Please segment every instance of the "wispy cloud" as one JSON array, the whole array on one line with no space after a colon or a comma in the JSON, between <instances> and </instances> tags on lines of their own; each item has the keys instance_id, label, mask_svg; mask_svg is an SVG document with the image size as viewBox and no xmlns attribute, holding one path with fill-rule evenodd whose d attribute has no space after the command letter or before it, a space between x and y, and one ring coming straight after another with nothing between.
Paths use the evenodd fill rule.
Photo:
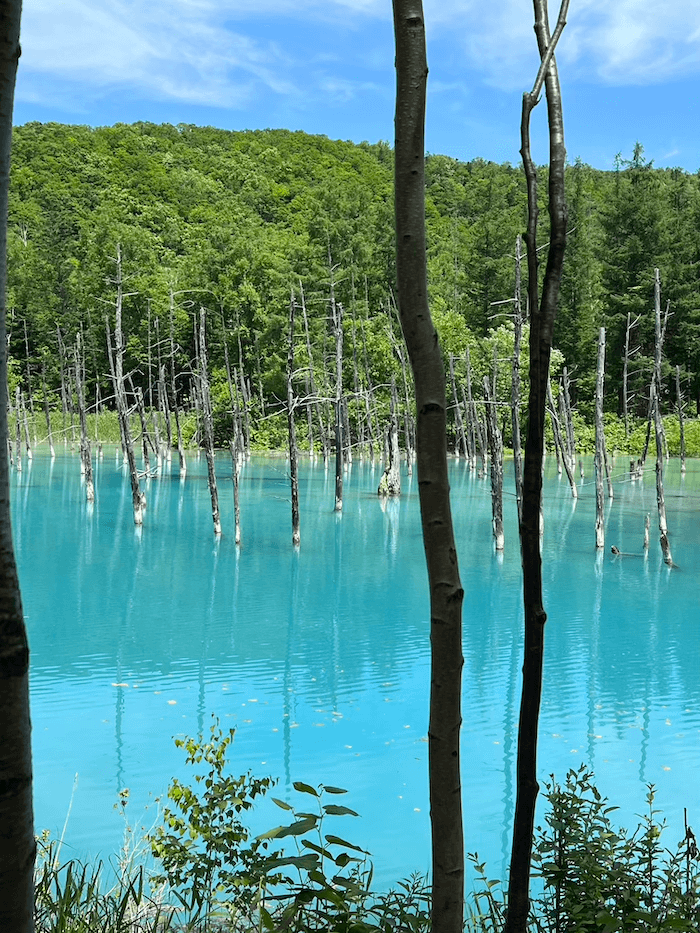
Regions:
<instances>
[{"instance_id":1,"label":"wispy cloud","mask_svg":"<svg viewBox=\"0 0 700 933\"><path fill-rule=\"evenodd\" d=\"M390 29L391 9L387 0L97 0L24 0L22 75L17 93L26 100L50 92L49 77L75 86L75 93L91 99L119 88L153 98L222 107L246 106L261 91L297 98L330 90L341 97L372 89L372 77L361 73L351 80L340 62L336 72L332 53L327 52L323 70L309 71L306 51L266 38L266 23L286 19L308 24L309 34L322 23L351 35L381 22L381 29ZM572 77L610 85L655 83L700 72L700 0L664 0L662 10L657 0L579 0L572 4L558 59ZM487 84L509 90L525 88L532 78L537 64L530 5L522 0L502 0L497 4L485 4L480 0L425 0L429 37L452 46L455 59L461 60ZM356 64L371 68L359 48Z\"/></svg>"}]
</instances>

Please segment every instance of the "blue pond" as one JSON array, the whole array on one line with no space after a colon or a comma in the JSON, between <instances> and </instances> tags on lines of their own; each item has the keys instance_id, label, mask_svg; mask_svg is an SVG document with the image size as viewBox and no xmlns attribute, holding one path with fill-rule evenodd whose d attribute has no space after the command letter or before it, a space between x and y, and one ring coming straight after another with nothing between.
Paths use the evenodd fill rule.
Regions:
<instances>
[{"instance_id":1,"label":"blue pond","mask_svg":"<svg viewBox=\"0 0 700 933\"><path fill-rule=\"evenodd\" d=\"M95 509L85 503L76 454L63 450L53 462L41 450L12 477L14 533L31 647L36 826L60 835L69 810L64 854L108 856L120 847L124 825L115 807L119 790L130 788L129 814L137 826L150 827L170 777L188 778L183 756L171 739L208 730L213 713L236 731L231 768L279 778L275 794L293 801L292 781L323 782L349 788L345 802L362 817L339 817L333 830L372 851L380 886L428 868L427 726L429 674L428 603L415 476L403 478L403 496L382 507L375 494L381 467L357 461L346 472L343 516L334 515L334 476L320 462L300 467L301 550L293 551L286 460L253 457L241 475L242 547L234 547L230 460L219 460L224 538L213 539L204 460L191 456L187 480L181 484L175 467L147 484L148 507L142 532L133 526L129 486L114 448L97 460ZM551 458L545 476L544 577L548 615L539 765L543 779L586 761L628 827L644 809L645 785L652 781L669 822L668 844L680 838L685 805L691 823L700 824L700 462L690 462L684 478L672 461L666 476L668 519L676 571L663 565L655 527L655 474L631 483L618 457L604 555L594 549L594 491L590 461L576 507ZM489 484L456 461L451 468L456 531L464 590L463 778L466 846L487 860L490 877L503 877L509 849L521 666L521 577L513 495L506 496L506 554L497 557L491 545ZM267 802L252 820L256 832L277 825L282 814ZM652 545L646 558L642 546L645 513L652 514ZM635 556L613 557L610 544Z\"/></svg>"}]
</instances>

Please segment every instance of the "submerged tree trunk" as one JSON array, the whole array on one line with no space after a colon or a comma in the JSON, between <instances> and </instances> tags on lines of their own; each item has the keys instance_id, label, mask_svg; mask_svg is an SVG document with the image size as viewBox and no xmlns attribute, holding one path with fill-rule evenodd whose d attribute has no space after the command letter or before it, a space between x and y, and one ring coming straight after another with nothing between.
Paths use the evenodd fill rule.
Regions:
<instances>
[{"instance_id":1,"label":"submerged tree trunk","mask_svg":"<svg viewBox=\"0 0 700 933\"><path fill-rule=\"evenodd\" d=\"M595 403L595 473L596 495L596 549L604 548L605 540L604 496L603 477L605 469L605 449L603 415L604 370L605 364L605 343L606 337L605 328L600 328L599 332Z\"/></svg>"},{"instance_id":2,"label":"submerged tree trunk","mask_svg":"<svg viewBox=\"0 0 700 933\"><path fill-rule=\"evenodd\" d=\"M656 485L658 518L661 546L665 563L669 566L673 566L672 556L668 536L663 480L663 450L662 423L656 386L652 382L652 396L653 414L655 429L656 453Z\"/></svg>"},{"instance_id":3,"label":"submerged tree trunk","mask_svg":"<svg viewBox=\"0 0 700 933\"><path fill-rule=\"evenodd\" d=\"M395 381L392 377L391 396L391 406L390 423L387 441L387 449L388 461L378 487L378 496L399 496L401 491L400 476L400 455L398 439L397 409L398 403Z\"/></svg>"},{"instance_id":4,"label":"submerged tree trunk","mask_svg":"<svg viewBox=\"0 0 700 933\"><path fill-rule=\"evenodd\" d=\"M53 442L48 395L45 374L45 365L42 361L42 383L44 402L44 406L47 429L47 438L49 446L50 455L52 459L55 458L55 450Z\"/></svg>"},{"instance_id":5,"label":"submerged tree trunk","mask_svg":"<svg viewBox=\"0 0 700 933\"><path fill-rule=\"evenodd\" d=\"M95 498L94 483L91 455L91 449L87 426L84 390L84 363L80 335L78 333L76 343L75 374L76 388L81 430L80 449L80 454L85 482L86 498L87 502L93 502Z\"/></svg>"},{"instance_id":6,"label":"submerged tree trunk","mask_svg":"<svg viewBox=\"0 0 700 933\"><path fill-rule=\"evenodd\" d=\"M300 541L299 499L298 480L298 456L294 415L296 405L293 390L292 380L294 373L294 337L295 301L293 293L290 302L290 322L287 370L287 403L288 431L290 466L290 477L292 516L292 542L295 547L299 547Z\"/></svg>"},{"instance_id":7,"label":"submerged tree trunk","mask_svg":"<svg viewBox=\"0 0 700 933\"><path fill-rule=\"evenodd\" d=\"M214 534L218 537L222 534L215 463L213 415L210 392L206 343L206 310L201 306L200 313L198 349L199 347L199 380L204 444L207 463L208 479L212 510L212 517Z\"/></svg>"},{"instance_id":8,"label":"submerged tree trunk","mask_svg":"<svg viewBox=\"0 0 700 933\"><path fill-rule=\"evenodd\" d=\"M535 26L541 63L533 91L524 94L521 128L522 154L528 193L528 221L526 237L530 318L530 386L528 426L525 453L522 518L520 524L523 577L525 636L522 693L518 732L517 785L505 933L526 933L530 903L529 886L536 800L539 788L537 780L537 738L542 687L545 613L542 592L542 565L540 545L540 521L545 412L554 321L557 307L566 240L565 153L561 96L554 49L565 22L568 0L563 0L555 32L550 37L546 0L534 0ZM530 115L539 98L541 85L545 83L548 111L550 153L549 184L550 242L541 299L538 292L537 210L537 176L530 150Z\"/></svg>"},{"instance_id":9,"label":"submerged tree trunk","mask_svg":"<svg viewBox=\"0 0 700 933\"><path fill-rule=\"evenodd\" d=\"M170 341L170 365L171 387L171 407L174 415L178 455L179 461L179 474L181 480L185 478L187 470L180 420L175 371L174 302L174 294L171 289L169 299L169 319Z\"/></svg>"},{"instance_id":10,"label":"submerged tree trunk","mask_svg":"<svg viewBox=\"0 0 700 933\"><path fill-rule=\"evenodd\" d=\"M0 929L5 933L33 933L33 870L36 847L33 828L31 738L28 677L29 651L12 540L8 458L6 299L7 267L7 221L13 101L16 70L20 52L19 35L21 4L16 0L8 0L0 6L0 710L0 783L2 790L0 798Z\"/></svg>"},{"instance_id":11,"label":"submerged tree trunk","mask_svg":"<svg viewBox=\"0 0 700 933\"><path fill-rule=\"evenodd\" d=\"M686 457L685 436L684 427L683 404L683 400L680 381L680 366L676 365L676 396L678 412L679 426L680 453L681 467L681 473L686 473L686 465L685 461Z\"/></svg>"},{"instance_id":12,"label":"submerged tree trunk","mask_svg":"<svg viewBox=\"0 0 700 933\"><path fill-rule=\"evenodd\" d=\"M494 542L496 551L504 551L503 504L503 446L496 413L496 403L488 377L483 378L486 408L486 422L489 447L492 508L492 526Z\"/></svg>"},{"instance_id":13,"label":"submerged tree trunk","mask_svg":"<svg viewBox=\"0 0 700 933\"><path fill-rule=\"evenodd\" d=\"M437 335L430 316L427 293L424 180L424 122L427 73L423 11L421 0L393 0L396 47L397 90L395 132L395 199L397 274L400 318L413 370L416 399L416 441L418 482L431 603L431 688L429 734L429 774L432 842L432 933L463 933L464 858L459 750L462 655L461 616L463 598L451 517L447 463L445 375Z\"/></svg>"}]
</instances>

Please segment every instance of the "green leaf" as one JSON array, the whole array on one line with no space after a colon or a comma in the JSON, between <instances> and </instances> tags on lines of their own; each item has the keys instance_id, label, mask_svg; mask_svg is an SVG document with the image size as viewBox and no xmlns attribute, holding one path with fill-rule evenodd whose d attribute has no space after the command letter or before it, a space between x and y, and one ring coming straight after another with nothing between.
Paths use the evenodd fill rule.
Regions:
<instances>
[{"instance_id":1,"label":"green leaf","mask_svg":"<svg viewBox=\"0 0 700 933\"><path fill-rule=\"evenodd\" d=\"M329 805L324 805L323 810L329 815L345 815L360 816L357 812L345 806Z\"/></svg>"},{"instance_id":2,"label":"green leaf","mask_svg":"<svg viewBox=\"0 0 700 933\"><path fill-rule=\"evenodd\" d=\"M333 786L324 785L324 791L331 794L344 794L349 792L345 789Z\"/></svg>"},{"instance_id":3,"label":"green leaf","mask_svg":"<svg viewBox=\"0 0 700 933\"><path fill-rule=\"evenodd\" d=\"M316 868L318 861L318 856L314 853L301 856L292 856L273 859L268 862L269 867L274 868L290 865L300 868L310 870Z\"/></svg>"},{"instance_id":4,"label":"green leaf","mask_svg":"<svg viewBox=\"0 0 700 933\"><path fill-rule=\"evenodd\" d=\"M318 797L319 795L317 791L311 786L302 782L294 782L293 785L294 789L300 792L309 794L313 796Z\"/></svg>"},{"instance_id":5,"label":"green leaf","mask_svg":"<svg viewBox=\"0 0 700 933\"><path fill-rule=\"evenodd\" d=\"M284 810L289 811L293 809L291 805L277 798L271 797L272 801L279 807Z\"/></svg>"},{"instance_id":6,"label":"green leaf","mask_svg":"<svg viewBox=\"0 0 700 933\"><path fill-rule=\"evenodd\" d=\"M367 851L335 835L328 834L324 837L328 843L332 845L338 845L366 854L370 854Z\"/></svg>"},{"instance_id":7,"label":"green leaf","mask_svg":"<svg viewBox=\"0 0 700 933\"><path fill-rule=\"evenodd\" d=\"M297 821L286 827L281 827L276 834L276 838L280 838L288 836L296 836L301 835L311 830L315 827L318 817L313 817Z\"/></svg>"}]
</instances>

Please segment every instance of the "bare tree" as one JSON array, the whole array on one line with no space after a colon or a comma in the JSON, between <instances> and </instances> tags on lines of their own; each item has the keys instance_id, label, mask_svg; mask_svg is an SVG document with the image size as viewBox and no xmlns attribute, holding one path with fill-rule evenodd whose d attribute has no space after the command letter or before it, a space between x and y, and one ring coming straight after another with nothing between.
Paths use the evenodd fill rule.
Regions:
<instances>
[{"instance_id":1,"label":"bare tree","mask_svg":"<svg viewBox=\"0 0 700 933\"><path fill-rule=\"evenodd\" d=\"M528 267L528 290L530 314L530 380L529 413L524 465L522 513L520 527L522 559L525 630L522 695L518 730L517 787L505 933L526 933L529 909L529 884L536 799L539 788L536 776L537 737L542 684L545 614L542 592L542 566L540 544L540 520L545 413L554 321L558 300L566 240L565 153L561 95L554 50L565 24L569 0L563 0L554 34L550 35L546 0L534 0L535 29L541 62L533 90L523 96L521 131L521 150L528 191L528 222L525 237ZM530 115L538 102L543 83L547 96L550 152L549 189L550 242L541 299L538 286L537 220L537 174L530 150Z\"/></svg>"},{"instance_id":2,"label":"bare tree","mask_svg":"<svg viewBox=\"0 0 700 933\"><path fill-rule=\"evenodd\" d=\"M31 743L28 673L29 653L12 540L9 487L7 393L6 291L7 277L7 227L12 117L15 80L20 50L19 40L21 0L6 0L0 7L0 452L0 611L0 782L0 929L5 933L31 933L33 929L33 871L35 848L33 825Z\"/></svg>"},{"instance_id":3,"label":"bare tree","mask_svg":"<svg viewBox=\"0 0 700 933\"><path fill-rule=\"evenodd\" d=\"M464 860L459 749L462 656L461 619L463 597L451 516L447 464L445 376L438 339L429 311L427 295L424 172L424 127L427 72L424 19L421 0L393 0L396 53L397 87L395 130L395 211L399 315L413 372L416 400L416 443L418 482L431 604L431 685L429 731L429 773L432 841L432 933L461 933L463 925Z\"/></svg>"}]
</instances>

